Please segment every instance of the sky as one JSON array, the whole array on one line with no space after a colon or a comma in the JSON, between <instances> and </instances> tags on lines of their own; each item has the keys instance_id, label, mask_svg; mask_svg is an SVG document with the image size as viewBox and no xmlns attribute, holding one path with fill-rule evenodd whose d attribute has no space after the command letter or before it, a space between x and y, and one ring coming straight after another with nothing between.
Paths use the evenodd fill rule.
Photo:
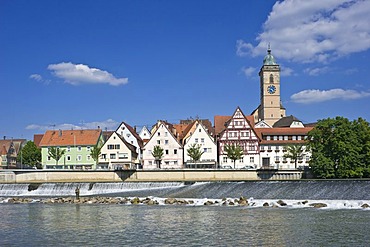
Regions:
<instances>
[{"instance_id":1,"label":"sky","mask_svg":"<svg viewBox=\"0 0 370 247\"><path fill-rule=\"evenodd\" d=\"M370 122L370 80L368 74L370 67L370 0L287 0L283 1L231 0L110 0L78 0L0 0L0 86L1 98L0 137L33 139L33 135L53 129L90 129L99 127L114 131L122 121L136 127L151 126L159 119L178 124L180 119L201 118L213 121L214 115L232 115L238 105L247 116L259 105L259 72L269 44L276 61L281 66L281 100L289 115L294 115L306 124L330 117L342 116L352 120L361 117Z\"/></svg>"}]
</instances>

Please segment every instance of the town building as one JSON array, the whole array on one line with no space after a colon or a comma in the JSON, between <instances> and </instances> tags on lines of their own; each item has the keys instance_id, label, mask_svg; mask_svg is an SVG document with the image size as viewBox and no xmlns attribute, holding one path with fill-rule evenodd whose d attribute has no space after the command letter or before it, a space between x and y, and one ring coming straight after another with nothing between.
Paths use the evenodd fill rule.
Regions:
<instances>
[{"instance_id":1,"label":"town building","mask_svg":"<svg viewBox=\"0 0 370 247\"><path fill-rule=\"evenodd\" d=\"M96 129L84 130L80 130L50 130L46 131L40 143L42 158L42 165L43 169L76 169L80 170L87 169L96 169L96 163L91 156L91 149L94 147L103 145L103 137L101 129ZM57 161L52 158L49 154L50 147L54 147L65 151L64 155Z\"/></svg>"},{"instance_id":2,"label":"town building","mask_svg":"<svg viewBox=\"0 0 370 247\"><path fill-rule=\"evenodd\" d=\"M116 132L113 132L111 135L101 148L101 154L99 158L99 162L96 169L115 169L113 170L120 169L135 169L137 164L139 164L137 149L135 146L129 143L120 135Z\"/></svg>"},{"instance_id":3,"label":"town building","mask_svg":"<svg viewBox=\"0 0 370 247\"><path fill-rule=\"evenodd\" d=\"M172 132L177 132L173 129L173 125L169 124L164 121L158 121L156 125L153 126L150 140L144 145L142 152L142 159L143 169L154 169L158 168L165 169L178 169L183 168L183 150L182 146L176 138ZM160 160L156 160L152 154L155 146L160 146L163 150L163 155Z\"/></svg>"},{"instance_id":4,"label":"town building","mask_svg":"<svg viewBox=\"0 0 370 247\"><path fill-rule=\"evenodd\" d=\"M257 136L253 127L254 121L252 116L246 117L242 111L238 106L234 113L231 117L223 116L215 116L215 126L216 132L218 139L218 150L219 164L221 167L225 167L242 168L246 167L251 168L251 167L256 168L258 167L259 159L259 140ZM225 151L225 145L234 146L240 146L243 150L243 156L238 160L234 161L230 159Z\"/></svg>"},{"instance_id":5,"label":"town building","mask_svg":"<svg viewBox=\"0 0 370 247\"><path fill-rule=\"evenodd\" d=\"M186 168L216 168L217 158L217 146L212 135L213 133L213 128L208 126L208 128L203 125L202 121L196 120L189 124L188 123L188 127L183 131L183 135L181 139L181 143L183 144L184 150L184 163ZM188 154L188 149L195 146L199 148L202 153L200 160L195 162Z\"/></svg>"},{"instance_id":6,"label":"town building","mask_svg":"<svg viewBox=\"0 0 370 247\"><path fill-rule=\"evenodd\" d=\"M22 154L21 150L24 145L26 144L27 140L25 139L7 139L4 136L4 140L0 140L0 148L1 162L0 169L11 169L22 168L23 165L21 159ZM18 163L17 161L17 157L19 156L20 161Z\"/></svg>"}]
</instances>

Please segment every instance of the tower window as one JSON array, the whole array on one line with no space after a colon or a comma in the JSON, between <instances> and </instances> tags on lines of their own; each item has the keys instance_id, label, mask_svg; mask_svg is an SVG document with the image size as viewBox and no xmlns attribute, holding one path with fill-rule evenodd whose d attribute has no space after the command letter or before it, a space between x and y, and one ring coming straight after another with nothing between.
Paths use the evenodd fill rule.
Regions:
<instances>
[{"instance_id":1,"label":"tower window","mask_svg":"<svg viewBox=\"0 0 370 247\"><path fill-rule=\"evenodd\" d=\"M274 83L274 81L273 74L270 74L270 78L269 79L270 83Z\"/></svg>"}]
</instances>

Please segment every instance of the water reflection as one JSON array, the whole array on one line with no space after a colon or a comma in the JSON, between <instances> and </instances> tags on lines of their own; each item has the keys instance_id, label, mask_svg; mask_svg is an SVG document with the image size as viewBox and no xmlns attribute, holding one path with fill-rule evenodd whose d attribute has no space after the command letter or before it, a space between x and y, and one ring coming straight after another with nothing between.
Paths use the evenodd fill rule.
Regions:
<instances>
[{"instance_id":1,"label":"water reflection","mask_svg":"<svg viewBox=\"0 0 370 247\"><path fill-rule=\"evenodd\" d=\"M225 246L270 246L357 245L366 245L370 240L368 234L370 215L367 210L319 210L310 208L300 209L266 208L219 207L151 206L103 205L80 205L68 204L52 205L36 204L16 205L2 204L0 208L3 216L0 222L0 245L25 245L92 246L110 245L151 246L202 246L206 245Z\"/></svg>"}]
</instances>

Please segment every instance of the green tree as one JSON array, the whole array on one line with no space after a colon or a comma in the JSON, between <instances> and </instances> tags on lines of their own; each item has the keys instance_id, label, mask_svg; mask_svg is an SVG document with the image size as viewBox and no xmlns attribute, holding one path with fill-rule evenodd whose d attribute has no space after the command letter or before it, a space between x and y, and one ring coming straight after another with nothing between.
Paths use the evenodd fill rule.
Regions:
<instances>
[{"instance_id":1,"label":"green tree","mask_svg":"<svg viewBox=\"0 0 370 247\"><path fill-rule=\"evenodd\" d=\"M64 149L62 149L58 147L50 147L49 152L48 150L48 155L53 159L56 161L56 167L58 164L58 162L63 155L65 154L66 150Z\"/></svg>"},{"instance_id":2,"label":"green tree","mask_svg":"<svg viewBox=\"0 0 370 247\"><path fill-rule=\"evenodd\" d=\"M23 164L26 165L33 167L36 167L40 165L41 161L41 149L38 148L32 141L28 141L21 149L20 152L17 157L17 161L23 166Z\"/></svg>"},{"instance_id":3,"label":"green tree","mask_svg":"<svg viewBox=\"0 0 370 247\"><path fill-rule=\"evenodd\" d=\"M319 178L344 178L365 177L369 177L370 170L370 130L369 123L360 118L351 122L347 118L337 117L334 119L330 118L318 121L317 125L308 134L308 145L312 153L310 164L313 174Z\"/></svg>"},{"instance_id":4,"label":"green tree","mask_svg":"<svg viewBox=\"0 0 370 247\"><path fill-rule=\"evenodd\" d=\"M231 144L233 145L226 144L224 148L224 152L225 151L228 158L232 160L233 160L234 166L234 170L235 168L235 164L236 160L241 159L244 153L243 149L238 145Z\"/></svg>"},{"instance_id":5,"label":"green tree","mask_svg":"<svg viewBox=\"0 0 370 247\"><path fill-rule=\"evenodd\" d=\"M295 169L297 169L297 165L298 159L302 158L304 153L304 149L303 145L291 145L287 147L287 153L282 157L289 158L293 161L295 165Z\"/></svg>"},{"instance_id":6,"label":"green tree","mask_svg":"<svg viewBox=\"0 0 370 247\"><path fill-rule=\"evenodd\" d=\"M201 151L201 146L196 144L192 144L187 151L187 154L192 160L195 164L196 169L197 168L197 164L196 163L200 160L202 155L203 155L204 151Z\"/></svg>"},{"instance_id":7,"label":"green tree","mask_svg":"<svg viewBox=\"0 0 370 247\"><path fill-rule=\"evenodd\" d=\"M155 145L153 149L152 154L155 159L156 165L157 163L157 168L160 168L162 157L163 159L164 152L163 147L162 149L159 145Z\"/></svg>"},{"instance_id":8,"label":"green tree","mask_svg":"<svg viewBox=\"0 0 370 247\"><path fill-rule=\"evenodd\" d=\"M95 162L96 167L97 166L99 162L99 158L101 154L101 147L98 145L96 145L91 149L90 154L91 156Z\"/></svg>"}]
</instances>

